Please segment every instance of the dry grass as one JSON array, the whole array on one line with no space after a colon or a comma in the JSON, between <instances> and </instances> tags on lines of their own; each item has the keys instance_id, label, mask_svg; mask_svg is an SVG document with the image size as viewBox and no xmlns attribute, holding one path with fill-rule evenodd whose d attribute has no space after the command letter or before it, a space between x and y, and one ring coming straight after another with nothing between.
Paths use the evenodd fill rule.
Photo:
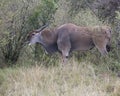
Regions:
<instances>
[{"instance_id":1,"label":"dry grass","mask_svg":"<svg viewBox=\"0 0 120 96\"><path fill-rule=\"evenodd\" d=\"M69 61L67 65L61 66L51 67L47 68L43 66L37 66L30 68L12 68L1 70L0 73L1 73L0 78L4 78L2 79L0 79L1 84L0 89L0 96L120 96L120 78L116 77L113 73L108 70L104 70L104 68L101 72L101 68L95 67L96 66L87 62L83 62L79 64L73 60L74 61Z\"/></svg>"}]
</instances>

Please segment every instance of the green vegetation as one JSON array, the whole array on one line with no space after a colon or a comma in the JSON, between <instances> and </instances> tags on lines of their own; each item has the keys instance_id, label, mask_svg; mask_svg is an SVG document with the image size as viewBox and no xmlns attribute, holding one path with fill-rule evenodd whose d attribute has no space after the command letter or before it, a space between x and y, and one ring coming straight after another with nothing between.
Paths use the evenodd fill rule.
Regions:
<instances>
[{"instance_id":1,"label":"green vegetation","mask_svg":"<svg viewBox=\"0 0 120 96\"><path fill-rule=\"evenodd\" d=\"M73 59L69 60L69 61L63 68L59 62L59 66L55 67L56 66L46 68L46 67L42 65L40 66L37 65L33 67L28 68L24 67L16 68L9 68L1 70L0 75L0 84L1 84L0 89L0 96L42 96L55 96L59 95L64 96L119 96L120 94L120 81L118 77L115 76L117 75L110 70L108 70L107 66L104 66L104 64L98 65L97 66L92 64L89 62L84 62L86 61L79 63L75 62L73 57Z\"/></svg>"},{"instance_id":2,"label":"green vegetation","mask_svg":"<svg viewBox=\"0 0 120 96\"><path fill-rule=\"evenodd\" d=\"M7 38L5 40L3 39L1 42L1 51L3 58L4 64L5 62L8 66L12 64L12 65L16 63L17 62L21 52L22 48L26 45L25 42L27 41L27 37L31 30L32 31L34 29L40 28L39 27L51 22L51 19L52 21L54 17L52 16L54 15L57 8L56 2L53 0L46 0L36 1L36 2L33 0L25 1L21 0L17 1L18 0L13 0L10 2L4 1L1 3L5 6L1 6L1 22L3 22L3 24L1 24L1 27L3 27L3 30L1 32L1 39L3 38ZM35 54L40 53L38 50ZM5 16L6 14L6 19L4 18ZM2 43L5 42L5 44ZM37 45L36 47L38 47Z\"/></svg>"},{"instance_id":3,"label":"green vegetation","mask_svg":"<svg viewBox=\"0 0 120 96\"><path fill-rule=\"evenodd\" d=\"M120 47L118 44L120 41L120 11L118 8L119 2L117 6L115 2L120 0L104 0L104 2L97 3L101 0L0 0L0 59L0 96L120 96L120 78L117 76L120 75ZM92 50L84 52L74 52L68 60L67 64L62 65L61 55L57 53L53 55L46 55L42 47L38 44L30 46L26 45L27 37L31 31L37 29L46 24L50 24L49 25L48 29L57 27L65 23L69 23L70 22L82 26L110 25L113 31L112 33L111 50L107 57L101 57L99 53L96 48ZM108 9L100 8L105 6L105 3L109 5ZM113 1L113 4L107 1ZM112 15L104 14L107 13Z\"/></svg>"}]
</instances>

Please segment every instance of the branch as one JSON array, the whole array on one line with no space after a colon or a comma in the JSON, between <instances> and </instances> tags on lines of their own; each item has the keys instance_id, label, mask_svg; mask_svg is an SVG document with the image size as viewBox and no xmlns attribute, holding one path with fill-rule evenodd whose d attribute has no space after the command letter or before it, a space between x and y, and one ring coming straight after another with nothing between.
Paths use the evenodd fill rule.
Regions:
<instances>
[{"instance_id":1,"label":"branch","mask_svg":"<svg viewBox=\"0 0 120 96\"><path fill-rule=\"evenodd\" d=\"M93 13L97 18L98 16L92 7L91 5L90 7L90 3L89 5L88 0L85 0L86 4L88 7Z\"/></svg>"}]
</instances>

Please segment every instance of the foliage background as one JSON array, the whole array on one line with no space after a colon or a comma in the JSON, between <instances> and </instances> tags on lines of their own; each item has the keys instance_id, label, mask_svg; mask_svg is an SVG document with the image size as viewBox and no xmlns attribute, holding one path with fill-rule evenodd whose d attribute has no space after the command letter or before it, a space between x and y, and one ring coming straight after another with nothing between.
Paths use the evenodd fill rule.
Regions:
<instances>
[{"instance_id":1,"label":"foliage background","mask_svg":"<svg viewBox=\"0 0 120 96\"><path fill-rule=\"evenodd\" d=\"M120 76L120 16L120 0L0 0L0 69L0 96L20 96L18 95L26 96L30 96L32 95L39 96L39 94L43 94L43 96L54 96L58 95L65 96L76 96L81 94L85 96L120 96L119 74ZM82 52L74 52L69 59L68 64L64 65L64 67L61 67L61 55L57 53L53 55L46 55L42 47L39 45L28 46L26 40L27 42L27 37L32 30L39 29L44 25L49 23L48 29L57 27L65 23L73 23L80 26L84 26L109 25L112 29L112 35L111 50L106 58L100 56L100 55L96 48L90 51Z\"/></svg>"},{"instance_id":2,"label":"foliage background","mask_svg":"<svg viewBox=\"0 0 120 96\"><path fill-rule=\"evenodd\" d=\"M80 26L91 26L100 25L98 26L104 25L102 26L107 25L111 26L112 30L113 30L112 35L111 51L109 55L110 58L106 59L111 59L116 62L119 62L119 42L120 34L119 36L120 30L119 26L120 22L119 9L119 5L120 5L117 0L104 0L106 1L98 0L99 1L91 0L69 0L71 1L65 0L18 0L20 1L14 0L10 1L6 0L1 0L1 4L0 6L1 10L0 15L0 28L1 26L0 36L1 40L0 41L0 49L1 55L0 53L1 60L0 58L1 63L1 67L19 64L16 62L20 62L22 64L26 62L31 62L31 64L35 61L40 62L44 62L46 66L47 65L56 64L59 60L59 56L60 55L56 54L52 56L54 58L51 58L51 56L45 54L43 48L38 44L35 45L31 47L27 46L26 41L27 41L27 37L31 31L39 28L44 25L49 23L49 25L48 29L57 27L65 23L73 23ZM88 58L91 62L94 57L98 57L99 53L94 48L93 52L84 52L86 53L80 52L75 52L75 56L80 59L79 61L83 58ZM98 62L97 58L93 63L94 63ZM103 62L107 60L105 60L100 61ZM108 7L103 7L106 5ZM111 64L109 64L113 66L115 65ZM91 55L89 58L89 54Z\"/></svg>"}]
</instances>

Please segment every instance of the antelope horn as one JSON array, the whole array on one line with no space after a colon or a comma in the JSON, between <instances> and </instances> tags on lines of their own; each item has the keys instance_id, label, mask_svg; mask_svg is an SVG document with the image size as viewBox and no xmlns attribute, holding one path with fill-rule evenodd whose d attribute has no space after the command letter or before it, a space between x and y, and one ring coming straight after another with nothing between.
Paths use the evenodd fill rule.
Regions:
<instances>
[{"instance_id":1,"label":"antelope horn","mask_svg":"<svg viewBox=\"0 0 120 96\"><path fill-rule=\"evenodd\" d=\"M36 30L35 31L35 32L39 32L46 28L49 24L46 24L40 28Z\"/></svg>"}]
</instances>

